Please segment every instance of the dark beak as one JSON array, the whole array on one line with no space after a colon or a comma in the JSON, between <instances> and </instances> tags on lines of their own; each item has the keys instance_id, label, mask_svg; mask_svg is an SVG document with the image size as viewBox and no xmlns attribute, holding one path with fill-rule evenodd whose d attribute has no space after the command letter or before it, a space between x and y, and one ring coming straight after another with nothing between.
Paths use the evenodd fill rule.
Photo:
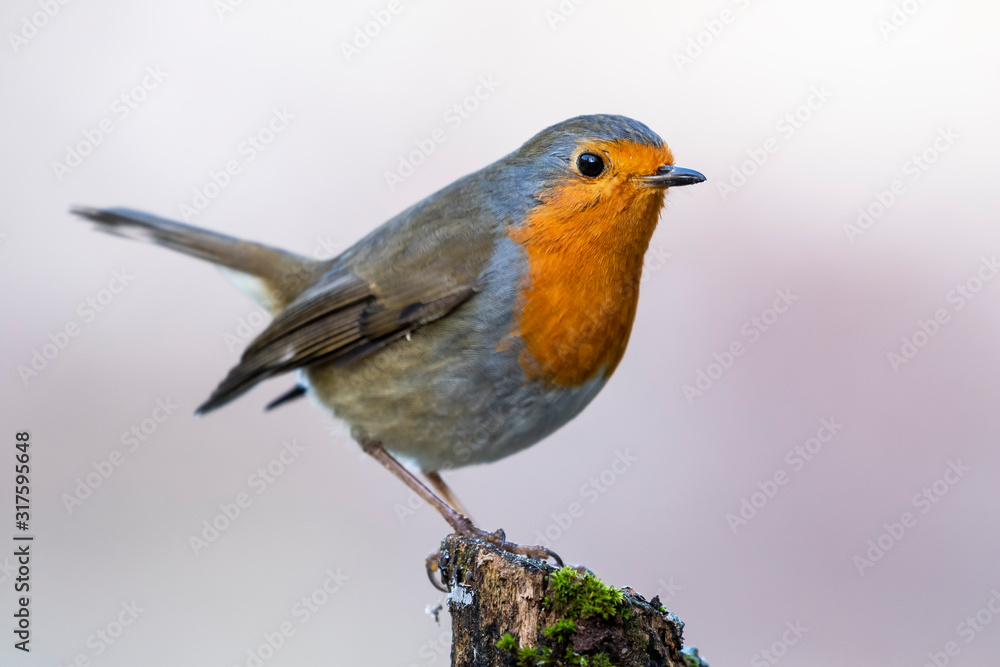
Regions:
<instances>
[{"instance_id":1,"label":"dark beak","mask_svg":"<svg viewBox=\"0 0 1000 667\"><path fill-rule=\"evenodd\" d=\"M641 177L640 181L644 186L659 187L670 187L687 185L700 183L706 180L705 176L697 171L672 165L663 165L657 169L656 174L649 176Z\"/></svg>"}]
</instances>

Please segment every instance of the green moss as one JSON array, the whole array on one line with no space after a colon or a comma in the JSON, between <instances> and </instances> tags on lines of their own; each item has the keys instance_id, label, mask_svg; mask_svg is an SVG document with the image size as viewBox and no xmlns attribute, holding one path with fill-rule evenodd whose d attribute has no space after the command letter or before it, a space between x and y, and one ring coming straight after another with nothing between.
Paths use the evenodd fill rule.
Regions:
<instances>
[{"instance_id":1,"label":"green moss","mask_svg":"<svg viewBox=\"0 0 1000 667\"><path fill-rule=\"evenodd\" d=\"M587 619L608 619L619 618L625 621L634 621L635 616L626 606L621 592L605 584L591 574L582 574L567 566L548 575L548 594L544 602L551 620L547 627L540 628L543 638L541 646L517 648L517 640L507 632L496 645L516 659L517 667L616 667L604 651L586 656L573 651L573 638L577 631L577 621Z\"/></svg>"},{"instance_id":2,"label":"green moss","mask_svg":"<svg viewBox=\"0 0 1000 667\"><path fill-rule=\"evenodd\" d=\"M555 607L559 609L564 617L573 620L599 617L605 620L614 616L621 610L623 598L621 592L605 584L591 574L582 574L570 567L564 567L552 574L549 579L550 597L545 599L549 608Z\"/></svg>"},{"instance_id":3,"label":"green moss","mask_svg":"<svg viewBox=\"0 0 1000 667\"><path fill-rule=\"evenodd\" d=\"M551 659L552 652L550 647L530 647L518 648L516 639L509 633L505 633L497 643L497 647L501 650L508 653L516 659L518 667L535 667L539 665L548 665L552 664Z\"/></svg>"},{"instance_id":4,"label":"green moss","mask_svg":"<svg viewBox=\"0 0 1000 667\"><path fill-rule=\"evenodd\" d=\"M512 654L516 649L517 644L515 638L510 633L506 633L497 641L497 647L501 650Z\"/></svg>"},{"instance_id":5,"label":"green moss","mask_svg":"<svg viewBox=\"0 0 1000 667\"><path fill-rule=\"evenodd\" d=\"M608 656L604 652L600 652L591 656L584 656L576 653L568 652L563 662L559 663L561 665L566 665L570 667L615 667Z\"/></svg>"},{"instance_id":6,"label":"green moss","mask_svg":"<svg viewBox=\"0 0 1000 667\"><path fill-rule=\"evenodd\" d=\"M518 651L517 657L518 667L534 667L538 664L537 661L539 653L539 649L535 647L524 647Z\"/></svg>"},{"instance_id":7,"label":"green moss","mask_svg":"<svg viewBox=\"0 0 1000 667\"><path fill-rule=\"evenodd\" d=\"M572 621L562 619L554 625L544 631L545 636L554 641L556 647L565 647L563 659L553 658L555 652L552 646L546 646L518 648L516 639L506 632L496 644L499 649L511 655L516 661L517 667L554 667L558 666L573 667L615 667L608 656L602 652L590 656L582 655L574 652L569 641L575 631L575 626Z\"/></svg>"},{"instance_id":8,"label":"green moss","mask_svg":"<svg viewBox=\"0 0 1000 667\"><path fill-rule=\"evenodd\" d=\"M558 620L552 625L544 629L543 633L545 637L558 643L570 640L576 631L576 626L574 620L564 618Z\"/></svg>"}]
</instances>

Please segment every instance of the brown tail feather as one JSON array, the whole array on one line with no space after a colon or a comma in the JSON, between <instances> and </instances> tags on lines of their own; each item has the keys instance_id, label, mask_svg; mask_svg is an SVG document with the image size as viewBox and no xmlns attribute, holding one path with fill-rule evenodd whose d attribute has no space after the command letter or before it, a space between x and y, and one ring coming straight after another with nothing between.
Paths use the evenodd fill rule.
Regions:
<instances>
[{"instance_id":1,"label":"brown tail feather","mask_svg":"<svg viewBox=\"0 0 1000 667\"><path fill-rule=\"evenodd\" d=\"M84 207L75 207L70 211L97 224L99 230L119 236L158 244L258 279L272 312L279 312L309 285L319 278L325 270L325 263L264 245L243 240L128 209L99 209ZM242 289L244 281L234 280Z\"/></svg>"}]
</instances>

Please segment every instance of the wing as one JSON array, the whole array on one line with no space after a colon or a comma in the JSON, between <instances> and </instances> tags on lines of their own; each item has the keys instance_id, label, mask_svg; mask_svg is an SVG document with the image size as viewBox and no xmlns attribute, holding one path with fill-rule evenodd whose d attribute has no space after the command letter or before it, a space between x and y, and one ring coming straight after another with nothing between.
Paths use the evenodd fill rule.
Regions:
<instances>
[{"instance_id":1,"label":"wing","mask_svg":"<svg viewBox=\"0 0 1000 667\"><path fill-rule=\"evenodd\" d=\"M490 257L498 227L479 210L455 210L441 194L397 216L332 262L333 268L299 295L247 348L241 359L197 412L202 414L226 404L266 378L319 363L352 363L394 342L423 325L447 315L479 291L478 281Z\"/></svg>"},{"instance_id":2,"label":"wing","mask_svg":"<svg viewBox=\"0 0 1000 667\"><path fill-rule=\"evenodd\" d=\"M420 326L443 316L475 294L474 285L457 286L450 290L429 291L424 294L396 295L392 299L380 298L374 287L349 271L339 270L326 275L294 301L245 351L239 364L233 368L207 401L196 410L200 415L222 406L241 395L263 379L321 362L347 363L361 358L405 336Z\"/></svg>"}]
</instances>

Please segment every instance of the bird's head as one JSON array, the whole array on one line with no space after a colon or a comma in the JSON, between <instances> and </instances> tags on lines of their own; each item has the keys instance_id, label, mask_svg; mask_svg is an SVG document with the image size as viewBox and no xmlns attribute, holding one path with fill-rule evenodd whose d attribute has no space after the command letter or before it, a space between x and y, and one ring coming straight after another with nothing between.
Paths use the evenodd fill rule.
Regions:
<instances>
[{"instance_id":1,"label":"bird's head","mask_svg":"<svg viewBox=\"0 0 1000 667\"><path fill-rule=\"evenodd\" d=\"M573 118L547 128L528 141L514 155L519 163L529 164L535 175L536 198L544 204L558 207L568 214L601 208L624 213L634 205L644 210L662 205L664 192L667 188L703 182L706 178L697 171L675 166L672 153L662 139L645 125L628 117L613 115L589 115Z\"/></svg>"},{"instance_id":2,"label":"bird's head","mask_svg":"<svg viewBox=\"0 0 1000 667\"><path fill-rule=\"evenodd\" d=\"M533 236L546 237L551 241L573 237L576 242L600 242L612 252L619 251L642 255L655 228L667 188L703 182L706 178L697 171L675 166L671 151L661 138L641 122L619 115L587 115L570 119L542 130L509 157L511 163L531 184L533 203L524 220L534 230Z\"/></svg>"}]
</instances>

